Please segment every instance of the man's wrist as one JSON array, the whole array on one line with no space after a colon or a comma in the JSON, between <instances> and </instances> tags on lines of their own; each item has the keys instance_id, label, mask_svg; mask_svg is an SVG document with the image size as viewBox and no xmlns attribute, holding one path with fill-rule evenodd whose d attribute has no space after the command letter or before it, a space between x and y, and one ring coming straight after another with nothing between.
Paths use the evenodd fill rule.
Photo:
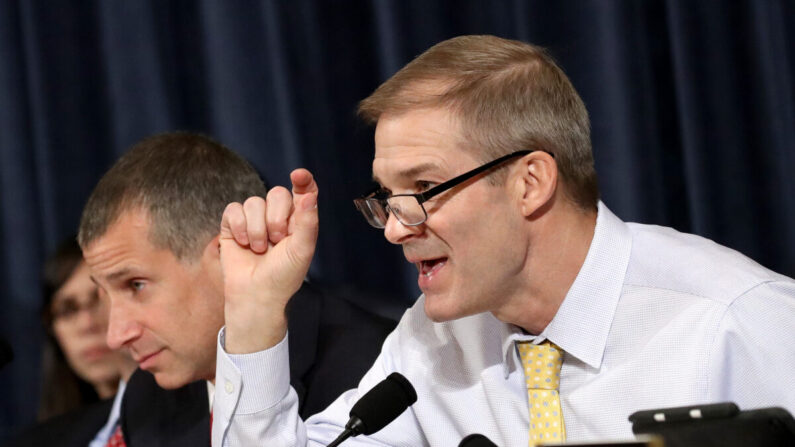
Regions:
<instances>
[{"instance_id":1,"label":"man's wrist","mask_svg":"<svg viewBox=\"0 0 795 447\"><path fill-rule=\"evenodd\" d=\"M247 354L261 351L271 348L283 340L287 332L287 322L284 308L266 309L259 307L252 309L246 309L244 305L232 310L228 304L225 309L225 351L230 354Z\"/></svg>"}]
</instances>

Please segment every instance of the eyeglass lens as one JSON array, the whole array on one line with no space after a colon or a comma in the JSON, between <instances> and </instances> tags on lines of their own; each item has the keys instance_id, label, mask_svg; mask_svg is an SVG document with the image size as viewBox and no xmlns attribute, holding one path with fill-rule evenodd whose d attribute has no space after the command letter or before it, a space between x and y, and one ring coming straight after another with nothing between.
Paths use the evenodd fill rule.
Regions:
<instances>
[{"instance_id":1,"label":"eyeglass lens","mask_svg":"<svg viewBox=\"0 0 795 447\"><path fill-rule=\"evenodd\" d=\"M424 222L427 216L424 209L415 196L411 195L398 195L387 198L367 198L355 200L355 204L365 217L369 224L380 229L385 227L390 213L394 214L397 219L404 225L412 226Z\"/></svg>"},{"instance_id":2,"label":"eyeglass lens","mask_svg":"<svg viewBox=\"0 0 795 447\"><path fill-rule=\"evenodd\" d=\"M403 225L417 225L425 221L426 215L424 208L418 201L416 197L411 195L397 195L386 199L389 209Z\"/></svg>"},{"instance_id":3,"label":"eyeglass lens","mask_svg":"<svg viewBox=\"0 0 795 447\"><path fill-rule=\"evenodd\" d=\"M370 225L376 228L384 228L388 218L388 214L382 203L382 199L368 198L361 199L358 199L354 201L357 207Z\"/></svg>"}]
</instances>

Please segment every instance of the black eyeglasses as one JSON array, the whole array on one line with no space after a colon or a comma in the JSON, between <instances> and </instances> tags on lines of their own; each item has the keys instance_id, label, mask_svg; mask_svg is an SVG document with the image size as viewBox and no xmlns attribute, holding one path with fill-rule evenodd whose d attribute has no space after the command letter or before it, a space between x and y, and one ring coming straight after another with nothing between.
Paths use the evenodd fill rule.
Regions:
<instances>
[{"instance_id":1,"label":"black eyeglasses","mask_svg":"<svg viewBox=\"0 0 795 447\"><path fill-rule=\"evenodd\" d=\"M387 196L380 188L354 200L355 207L360 211L371 226L380 229L385 227L390 213L394 215L400 223L406 226L416 226L425 222L427 218L427 212L422 204L435 196L454 187L479 174L515 158L534 152L534 150L522 150L505 155L472 170L455 177L424 192L415 194L402 194Z\"/></svg>"}]
</instances>

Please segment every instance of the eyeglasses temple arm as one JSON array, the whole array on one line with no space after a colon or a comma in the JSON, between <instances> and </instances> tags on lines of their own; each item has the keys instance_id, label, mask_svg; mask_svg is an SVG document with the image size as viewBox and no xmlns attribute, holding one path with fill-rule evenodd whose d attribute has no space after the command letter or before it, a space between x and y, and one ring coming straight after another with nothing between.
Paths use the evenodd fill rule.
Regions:
<instances>
[{"instance_id":1,"label":"eyeglasses temple arm","mask_svg":"<svg viewBox=\"0 0 795 447\"><path fill-rule=\"evenodd\" d=\"M417 199L421 204L434 196L463 182L483 172L512 158L525 155L535 151L533 150L523 150L511 153L498 158L477 168L458 176L424 192L416 195Z\"/></svg>"}]
</instances>

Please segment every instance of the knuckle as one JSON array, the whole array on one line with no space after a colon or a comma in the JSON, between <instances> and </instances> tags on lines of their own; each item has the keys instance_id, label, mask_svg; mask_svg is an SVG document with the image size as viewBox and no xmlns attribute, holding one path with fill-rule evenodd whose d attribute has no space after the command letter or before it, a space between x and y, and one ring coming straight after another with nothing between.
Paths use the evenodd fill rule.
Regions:
<instances>
[{"instance_id":1,"label":"knuckle","mask_svg":"<svg viewBox=\"0 0 795 447\"><path fill-rule=\"evenodd\" d=\"M267 194L268 202L275 200L281 200L287 197L289 198L291 195L289 191L285 187L281 186L276 186L271 189Z\"/></svg>"},{"instance_id":2,"label":"knuckle","mask_svg":"<svg viewBox=\"0 0 795 447\"><path fill-rule=\"evenodd\" d=\"M265 205L264 204L265 202L263 198L258 196L251 196L244 201L244 207L257 206Z\"/></svg>"},{"instance_id":3,"label":"knuckle","mask_svg":"<svg viewBox=\"0 0 795 447\"><path fill-rule=\"evenodd\" d=\"M254 222L249 220L247 231L249 236L257 238L263 236L266 232L266 226L262 220Z\"/></svg>"},{"instance_id":4,"label":"knuckle","mask_svg":"<svg viewBox=\"0 0 795 447\"><path fill-rule=\"evenodd\" d=\"M238 202L232 202L227 204L225 208L223 213L225 216L230 217L240 209L242 209L242 205Z\"/></svg>"},{"instance_id":5,"label":"knuckle","mask_svg":"<svg viewBox=\"0 0 795 447\"><path fill-rule=\"evenodd\" d=\"M266 201L260 197L254 196L248 198L244 203L242 208L244 213L249 217L254 216L261 215L266 209Z\"/></svg>"},{"instance_id":6,"label":"knuckle","mask_svg":"<svg viewBox=\"0 0 795 447\"><path fill-rule=\"evenodd\" d=\"M229 227L234 230L244 230L246 225L246 220L242 214L229 215L228 219Z\"/></svg>"}]
</instances>

